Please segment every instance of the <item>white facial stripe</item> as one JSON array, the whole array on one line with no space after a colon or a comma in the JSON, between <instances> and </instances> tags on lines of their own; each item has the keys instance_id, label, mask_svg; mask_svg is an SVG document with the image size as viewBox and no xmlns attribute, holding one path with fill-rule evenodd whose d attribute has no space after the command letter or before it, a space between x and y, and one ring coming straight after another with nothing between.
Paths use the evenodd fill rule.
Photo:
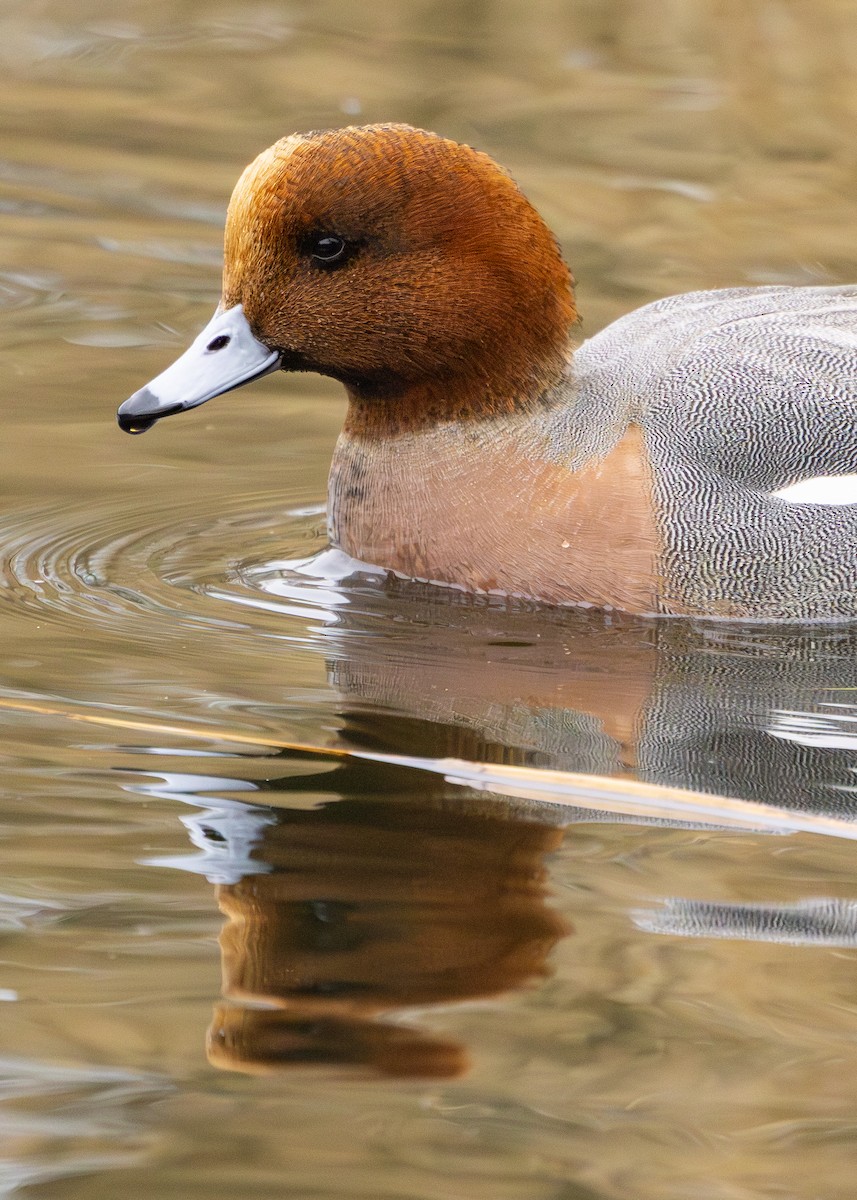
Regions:
<instances>
[{"instance_id":1,"label":"white facial stripe","mask_svg":"<svg viewBox=\"0 0 857 1200\"><path fill-rule=\"evenodd\" d=\"M803 480L775 491L772 495L789 503L798 504L844 505L857 503L857 474L817 477Z\"/></svg>"}]
</instances>

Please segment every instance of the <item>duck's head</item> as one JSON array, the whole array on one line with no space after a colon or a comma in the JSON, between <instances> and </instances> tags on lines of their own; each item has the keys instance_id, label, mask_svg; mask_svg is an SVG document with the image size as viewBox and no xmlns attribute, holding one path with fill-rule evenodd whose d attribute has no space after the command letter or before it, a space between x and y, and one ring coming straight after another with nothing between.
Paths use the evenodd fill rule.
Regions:
<instances>
[{"instance_id":1,"label":"duck's head","mask_svg":"<svg viewBox=\"0 0 857 1200\"><path fill-rule=\"evenodd\" d=\"M395 431L431 423L504 412L534 404L559 379L567 359L570 327L576 319L570 275L551 232L505 171L484 153L404 125L377 125L286 137L264 152L241 174L227 213L222 300L214 317L183 356L119 408L120 426L138 433L160 418L187 409L277 369L313 371L341 380L348 392L351 429Z\"/></svg>"}]
</instances>

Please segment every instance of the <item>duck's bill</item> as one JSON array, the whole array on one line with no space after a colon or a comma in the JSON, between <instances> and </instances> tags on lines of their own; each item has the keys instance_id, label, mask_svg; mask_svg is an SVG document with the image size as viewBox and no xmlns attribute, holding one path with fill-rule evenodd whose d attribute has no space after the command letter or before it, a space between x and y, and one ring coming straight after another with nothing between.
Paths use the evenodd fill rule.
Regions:
<instances>
[{"instance_id":1,"label":"duck's bill","mask_svg":"<svg viewBox=\"0 0 857 1200\"><path fill-rule=\"evenodd\" d=\"M253 335L241 304L224 311L218 308L212 319L181 357L148 384L133 395L120 406L117 416L120 427L128 433L142 433L159 419L200 405L212 398L248 383L277 369L282 355L262 343Z\"/></svg>"}]
</instances>

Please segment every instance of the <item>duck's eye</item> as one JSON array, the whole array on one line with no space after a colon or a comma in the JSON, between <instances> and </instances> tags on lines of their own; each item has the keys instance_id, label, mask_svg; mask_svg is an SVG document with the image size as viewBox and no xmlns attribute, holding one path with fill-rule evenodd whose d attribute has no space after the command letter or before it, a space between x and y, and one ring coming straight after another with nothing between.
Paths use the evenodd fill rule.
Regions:
<instances>
[{"instance_id":1,"label":"duck's eye","mask_svg":"<svg viewBox=\"0 0 857 1200\"><path fill-rule=\"evenodd\" d=\"M323 266L332 266L344 261L347 255L348 244L342 237L332 234L320 233L312 235L309 241L309 252L314 261Z\"/></svg>"}]
</instances>

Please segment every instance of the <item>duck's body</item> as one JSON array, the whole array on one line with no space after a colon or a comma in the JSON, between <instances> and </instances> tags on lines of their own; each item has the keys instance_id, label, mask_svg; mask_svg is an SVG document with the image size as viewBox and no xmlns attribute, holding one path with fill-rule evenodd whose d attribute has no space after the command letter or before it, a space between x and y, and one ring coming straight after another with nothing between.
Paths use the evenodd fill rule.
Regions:
<instances>
[{"instance_id":1,"label":"duck's body","mask_svg":"<svg viewBox=\"0 0 857 1200\"><path fill-rule=\"evenodd\" d=\"M386 125L283 140L248 167L230 205L223 305L186 356L122 407L125 426L144 425L275 368L314 369L341 379L349 391L349 413L334 454L329 487L330 540L354 557L415 578L563 604L586 603L634 612L801 619L857 616L857 287L740 289L675 296L631 313L573 351L570 278L549 233L506 175L485 156L407 127Z\"/></svg>"},{"instance_id":2,"label":"duck's body","mask_svg":"<svg viewBox=\"0 0 857 1200\"><path fill-rule=\"evenodd\" d=\"M767 618L811 618L857 614L857 320L857 287L829 288L776 287L693 293L660 301L619 320L583 346L574 356L574 368L588 411L626 412L642 429L651 474L653 507L660 541L658 575L661 582L658 611Z\"/></svg>"}]
</instances>

